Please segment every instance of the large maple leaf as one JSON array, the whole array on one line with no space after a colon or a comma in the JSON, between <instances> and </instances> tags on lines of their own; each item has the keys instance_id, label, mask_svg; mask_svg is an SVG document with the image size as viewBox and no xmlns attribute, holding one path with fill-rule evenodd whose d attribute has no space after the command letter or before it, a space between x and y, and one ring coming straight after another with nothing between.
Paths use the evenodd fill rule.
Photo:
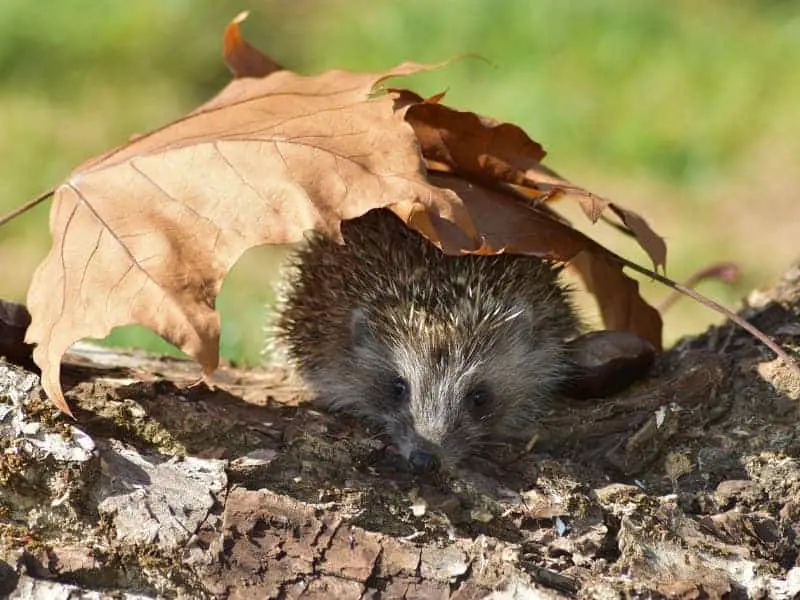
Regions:
<instances>
[{"instance_id":1,"label":"large maple leaf","mask_svg":"<svg viewBox=\"0 0 800 600\"><path fill-rule=\"evenodd\" d=\"M145 325L199 361L208 374L218 365L220 322L213 305L226 274L242 254L253 245L296 243L312 228L338 238L340 223L375 208L389 207L446 253L516 252L576 261L598 299L608 328L632 330L660 345L661 323L658 313L640 298L636 283L625 275L614 255L529 198L549 200L554 191L583 192L562 179L546 182L549 171L539 165L544 151L516 126L500 124L421 99L408 91L376 89L384 80L432 67L407 63L383 73L368 74L334 71L308 77L285 70L247 44L239 33L240 16L225 30L226 56L237 77L214 98L182 118L81 165L55 190L50 219L53 247L33 277L27 300L33 320L25 340L36 345L34 360L42 369L42 385L56 406L69 413L59 382L61 357L78 338L106 336L113 327L134 323Z\"/></svg>"}]
</instances>

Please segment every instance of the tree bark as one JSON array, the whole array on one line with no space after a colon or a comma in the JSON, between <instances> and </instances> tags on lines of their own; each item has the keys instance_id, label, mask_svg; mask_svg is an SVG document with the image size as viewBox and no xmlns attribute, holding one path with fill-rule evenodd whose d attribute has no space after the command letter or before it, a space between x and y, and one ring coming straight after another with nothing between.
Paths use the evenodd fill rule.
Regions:
<instances>
[{"instance_id":1,"label":"tree bark","mask_svg":"<svg viewBox=\"0 0 800 600\"><path fill-rule=\"evenodd\" d=\"M54 411L43 396L34 373L0 362L0 598L182 597L187 598L599 598L791 598L800 593L800 379L745 333L726 323L681 343L660 357L648 377L612 399L564 402L532 432L531 448L501 448L456 472L416 476L401 469L381 436L357 420L316 411L286 369L220 369L212 387L197 383L199 368L185 361L80 344L67 358L63 377L76 422ZM800 343L800 268L792 267L772 290L752 293L743 315L797 356Z\"/></svg>"}]
</instances>

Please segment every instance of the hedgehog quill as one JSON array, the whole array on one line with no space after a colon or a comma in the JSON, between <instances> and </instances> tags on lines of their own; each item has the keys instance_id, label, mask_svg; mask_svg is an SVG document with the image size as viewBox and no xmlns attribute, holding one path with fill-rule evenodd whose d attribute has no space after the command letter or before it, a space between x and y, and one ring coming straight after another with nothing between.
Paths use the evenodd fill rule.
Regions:
<instances>
[{"instance_id":1,"label":"hedgehog quill","mask_svg":"<svg viewBox=\"0 0 800 600\"><path fill-rule=\"evenodd\" d=\"M437 464L452 466L487 444L529 437L533 423L548 409L549 402L570 372L567 341L578 333L578 322L564 287L558 281L559 267L544 259L506 254L494 256L446 256L388 210L376 210L342 224L344 246L316 232L294 257L292 273L277 324L277 337L294 366L324 406L363 418L386 431L399 451L415 469L426 469Z\"/></svg>"}]
</instances>

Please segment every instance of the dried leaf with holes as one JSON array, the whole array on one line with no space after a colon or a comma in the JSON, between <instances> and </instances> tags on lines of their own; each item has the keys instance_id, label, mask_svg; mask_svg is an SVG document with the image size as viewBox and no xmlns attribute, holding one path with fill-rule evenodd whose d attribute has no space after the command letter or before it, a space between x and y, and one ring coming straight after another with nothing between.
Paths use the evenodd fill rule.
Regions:
<instances>
[{"instance_id":1,"label":"dried leaf with holes","mask_svg":"<svg viewBox=\"0 0 800 600\"><path fill-rule=\"evenodd\" d=\"M79 166L54 192L50 221L53 247L34 275L27 298L32 320L26 340L37 345L33 357L42 370L43 387L57 407L69 413L59 382L60 360L70 345L81 338L106 336L113 327L135 323L146 326L199 361L208 374L218 365L220 323L214 305L224 277L240 256L253 245L299 242L306 230L315 229L341 240L340 223L375 208L388 207L445 252L454 254L512 252L549 256L566 261L582 258L610 329L630 329L659 346L661 323L657 313L640 298L636 285L611 253L567 225L544 206L537 207L504 184L512 184L546 198L564 183L545 188L542 148L519 128L440 105L441 95L426 102L411 92L376 89L384 80L436 67L407 63L383 73L365 74L336 71L305 77L284 69L244 41L239 30L242 14L231 23L225 33L225 56L236 77L215 97L187 115ZM437 163L452 175L426 175ZM454 175L480 179L482 188Z\"/></svg>"}]
</instances>

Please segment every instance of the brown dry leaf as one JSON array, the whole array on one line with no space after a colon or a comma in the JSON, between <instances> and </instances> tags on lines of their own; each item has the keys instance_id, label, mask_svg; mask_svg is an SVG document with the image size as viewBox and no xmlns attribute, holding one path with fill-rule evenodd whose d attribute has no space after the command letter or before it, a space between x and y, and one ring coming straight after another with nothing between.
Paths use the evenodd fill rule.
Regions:
<instances>
[{"instance_id":1,"label":"brown dry leaf","mask_svg":"<svg viewBox=\"0 0 800 600\"><path fill-rule=\"evenodd\" d=\"M637 282L624 274L622 264L615 259L615 255L582 233L534 208L527 206L511 196L491 191L455 177L431 174L429 178L432 183L456 192L463 202L483 240L483 245L474 253L487 254L506 252L552 257L574 265L585 281L587 288L597 299L607 329L630 331L649 341L657 348L661 348L662 322L658 311L645 302L639 294ZM449 222L436 218L428 219L423 215L409 215L399 212L400 206L392 209L447 252L457 254L471 243L471 239Z\"/></svg>"},{"instance_id":2,"label":"brown dry leaf","mask_svg":"<svg viewBox=\"0 0 800 600\"><path fill-rule=\"evenodd\" d=\"M608 207L619 216L657 267L664 267L666 260L666 245L641 216L569 182L541 163L546 154L542 147L516 125L501 122L469 112L459 111L437 102L425 101L413 92L398 89L400 103L408 106L406 117L414 128L420 141L423 153L431 169L454 173L492 183L500 182L512 185L535 201L549 202L568 194L577 198L584 212L592 222L596 222Z\"/></svg>"},{"instance_id":3,"label":"brown dry leaf","mask_svg":"<svg viewBox=\"0 0 800 600\"><path fill-rule=\"evenodd\" d=\"M545 206L535 207L509 190L501 194L452 177L425 177L425 163L481 175L489 183L519 181L518 172L547 171L538 162L545 152L516 126L500 124L439 105L440 95L425 103L412 92L374 93L385 79L438 67L406 63L382 74L356 74L338 70L307 78L282 69L244 42L239 31L240 15L226 30L226 56L238 76L213 99L180 119L83 164L55 191L50 218L53 247L34 275L27 298L32 321L25 340L36 345L33 358L42 369L42 385L56 406L69 413L59 382L61 356L78 338L106 336L113 327L134 323L143 324L199 361L208 375L218 365L219 317L213 307L224 277L243 252L255 245L293 243L311 228L341 240L340 222L375 208L389 207L448 254L514 252L572 260L582 256L590 286L600 301L609 329L628 329L660 345L660 318L638 295L635 282L625 276L615 256L558 218ZM268 70L266 77L249 77Z\"/></svg>"},{"instance_id":4,"label":"brown dry leaf","mask_svg":"<svg viewBox=\"0 0 800 600\"><path fill-rule=\"evenodd\" d=\"M635 237L648 254L656 267L665 268L667 251L664 239L656 234L642 217L636 213L624 208L613 202L609 202L608 206L622 221L625 226L633 233Z\"/></svg>"},{"instance_id":5,"label":"brown dry leaf","mask_svg":"<svg viewBox=\"0 0 800 600\"><path fill-rule=\"evenodd\" d=\"M407 63L383 74L358 74L336 71L309 78L281 70L261 79L235 79L216 97L187 116L82 165L55 192L50 218L53 247L34 275L27 298L33 320L26 339L37 346L33 357L42 370L42 384L57 407L69 413L59 384L60 358L76 340L87 337L102 338L114 327L134 323L145 325L199 361L208 374L218 365L219 318L213 307L224 277L243 252L254 245L299 242L305 230L316 229L338 237L340 220L356 217L370 209L402 201L412 206L422 201L469 232L471 223L454 195L426 183L414 131L393 108L393 96L371 97L374 85L386 78L418 71L426 66Z\"/></svg>"},{"instance_id":6,"label":"brown dry leaf","mask_svg":"<svg viewBox=\"0 0 800 600\"><path fill-rule=\"evenodd\" d=\"M539 210L526 205L514 196L491 190L458 177L432 173L427 177L432 184L455 192L471 216L482 244L477 248L468 236L455 225L441 218L427 219L427 215L409 215L401 212L405 205L397 205L391 208L413 227L420 230L420 219L426 219L430 224L423 233L447 254L461 254L464 248L473 247L472 253L486 255L506 252L551 257L566 262L582 251L599 245L585 235Z\"/></svg>"},{"instance_id":7,"label":"brown dry leaf","mask_svg":"<svg viewBox=\"0 0 800 600\"><path fill-rule=\"evenodd\" d=\"M224 31L223 38L223 53L225 60L235 77L263 77L273 72L284 69L279 64L248 43L242 36L240 24L246 20L249 15L249 11L243 11L230 22Z\"/></svg>"},{"instance_id":8,"label":"brown dry leaf","mask_svg":"<svg viewBox=\"0 0 800 600\"><path fill-rule=\"evenodd\" d=\"M428 97L424 101L425 103L438 104L443 100L446 95L447 91L443 91Z\"/></svg>"},{"instance_id":9,"label":"brown dry leaf","mask_svg":"<svg viewBox=\"0 0 800 600\"><path fill-rule=\"evenodd\" d=\"M614 260L610 252L584 252L576 256L571 263L583 280L587 290L596 297L604 323L609 329L632 331L650 342L660 351L662 347L662 320L657 310L645 302L640 295L638 282L624 275L621 264Z\"/></svg>"},{"instance_id":10,"label":"brown dry leaf","mask_svg":"<svg viewBox=\"0 0 800 600\"><path fill-rule=\"evenodd\" d=\"M420 141L424 156L428 159L445 163L461 174L471 175L484 180L521 184L526 171L537 166L545 155L544 149L516 125L502 123L468 112L458 111L436 102L425 102L420 100L408 107L406 118L413 127Z\"/></svg>"}]
</instances>

